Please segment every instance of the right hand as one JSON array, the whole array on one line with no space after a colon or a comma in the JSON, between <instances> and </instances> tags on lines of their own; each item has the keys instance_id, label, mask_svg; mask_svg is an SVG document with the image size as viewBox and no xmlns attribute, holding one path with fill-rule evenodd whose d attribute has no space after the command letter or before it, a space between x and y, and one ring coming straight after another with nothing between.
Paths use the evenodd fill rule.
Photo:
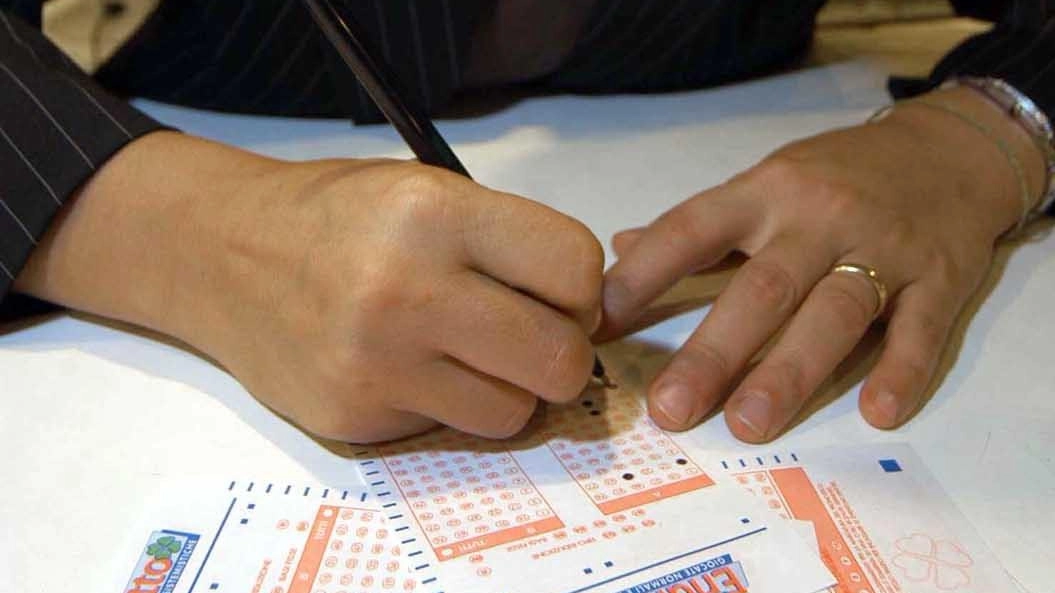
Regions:
<instances>
[{"instance_id":1,"label":"right hand","mask_svg":"<svg viewBox=\"0 0 1055 593\"><path fill-rule=\"evenodd\" d=\"M530 419L539 398L559 403L576 398L589 380L595 353L588 337L599 325L604 250L584 225L525 198L488 190L455 174L411 162L335 160L300 163L279 162L184 136L161 132L135 141L99 172L34 254L16 288L66 305L142 324L183 339L219 361L262 402L314 435L355 442L388 440L413 434L440 423L477 435L497 438L515 435ZM95 264L111 281L46 278L43 270L57 265L62 270ZM130 307L97 294L115 286L145 290ZM137 205L134 187L141 181L166 194L155 205ZM158 158L160 154L195 156L180 164ZM93 262L86 259L93 251L110 256Z\"/></svg>"}]
</instances>

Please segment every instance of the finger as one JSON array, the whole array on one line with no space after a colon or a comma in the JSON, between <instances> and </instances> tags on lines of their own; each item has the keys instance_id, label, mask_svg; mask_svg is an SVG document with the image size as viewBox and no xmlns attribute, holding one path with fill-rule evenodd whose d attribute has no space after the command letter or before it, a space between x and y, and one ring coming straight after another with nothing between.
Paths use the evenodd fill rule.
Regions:
<instances>
[{"instance_id":1,"label":"finger","mask_svg":"<svg viewBox=\"0 0 1055 593\"><path fill-rule=\"evenodd\" d=\"M617 261L605 276L603 293L604 321L600 334L618 334L640 314L645 306L691 272L719 261L736 248L758 224L758 220L746 202L720 199L722 189L716 189L689 200L669 211L650 225L630 250Z\"/></svg>"},{"instance_id":2,"label":"finger","mask_svg":"<svg viewBox=\"0 0 1055 593\"><path fill-rule=\"evenodd\" d=\"M628 253L639 240L646 230L646 227L640 227L621 231L615 234L612 239L612 246L617 257L621 258Z\"/></svg>"},{"instance_id":3,"label":"finger","mask_svg":"<svg viewBox=\"0 0 1055 593\"><path fill-rule=\"evenodd\" d=\"M469 267L565 312L578 321L586 333L592 333L599 323L601 312L600 305L604 266L604 251L597 239L583 224L543 205L516 196L490 192L480 197L464 211L466 229L463 236Z\"/></svg>"},{"instance_id":4,"label":"finger","mask_svg":"<svg viewBox=\"0 0 1055 593\"><path fill-rule=\"evenodd\" d=\"M627 253L631 251L645 231L644 227L622 231L613 236L612 242L617 258L621 258ZM722 272L734 269L742 265L747 259L744 255L738 252L732 252L717 263L702 268L702 266L692 270L692 274L699 274L707 272Z\"/></svg>"},{"instance_id":5,"label":"finger","mask_svg":"<svg viewBox=\"0 0 1055 593\"><path fill-rule=\"evenodd\" d=\"M578 396L589 381L595 355L593 346L583 328L567 316L529 297L478 273L466 270L446 292L435 315L434 347L481 372L514 384L549 401L566 402Z\"/></svg>"},{"instance_id":6,"label":"finger","mask_svg":"<svg viewBox=\"0 0 1055 593\"><path fill-rule=\"evenodd\" d=\"M355 410L356 417L347 419L336 418L332 408L328 411L328 418L303 420L296 417L291 417L295 424L301 426L310 433L323 438L361 445L390 441L409 437L426 431L436 426L437 420L415 413L390 409L362 410Z\"/></svg>"},{"instance_id":7,"label":"finger","mask_svg":"<svg viewBox=\"0 0 1055 593\"><path fill-rule=\"evenodd\" d=\"M852 274L834 273L826 276L817 283L774 347L765 358L744 380L725 406L726 421L735 436L743 440L756 443L768 441L781 431L806 401L861 339L873 321L879 298L868 279Z\"/></svg>"},{"instance_id":8,"label":"finger","mask_svg":"<svg viewBox=\"0 0 1055 593\"><path fill-rule=\"evenodd\" d=\"M810 289L828 269L836 255L818 242L805 243L801 238L778 238L746 262L717 300L708 315L654 381L648 396L653 417L661 427L671 430L683 430L692 426L727 394L731 384L751 359L789 319Z\"/></svg>"},{"instance_id":9,"label":"finger","mask_svg":"<svg viewBox=\"0 0 1055 593\"><path fill-rule=\"evenodd\" d=\"M962 302L947 287L919 283L906 288L899 296L888 325L885 343L879 360L862 387L859 403L861 413L870 424L879 428L894 428L903 422L916 410L927 387L933 377L955 321L962 308Z\"/></svg>"},{"instance_id":10,"label":"finger","mask_svg":"<svg viewBox=\"0 0 1055 593\"><path fill-rule=\"evenodd\" d=\"M528 423L539 401L535 396L521 388L467 366L459 361L446 357L436 361L421 374L428 379L420 384L420 389L404 401L407 411L424 416L461 431L487 438L508 438L518 433Z\"/></svg>"}]
</instances>

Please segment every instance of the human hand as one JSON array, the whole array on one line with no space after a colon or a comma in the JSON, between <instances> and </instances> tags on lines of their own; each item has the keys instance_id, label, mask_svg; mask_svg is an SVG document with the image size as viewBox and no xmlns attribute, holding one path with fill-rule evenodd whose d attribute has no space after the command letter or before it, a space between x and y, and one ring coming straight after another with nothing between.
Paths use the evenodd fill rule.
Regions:
<instances>
[{"instance_id":1,"label":"human hand","mask_svg":"<svg viewBox=\"0 0 1055 593\"><path fill-rule=\"evenodd\" d=\"M837 264L852 263L874 268L889 292L888 307L880 313L887 326L882 353L862 388L859 405L865 420L878 427L893 428L912 415L931 380L955 320L988 271L997 237L1016 224L1022 211L1020 183L994 141L948 113L907 102L880 122L828 133L787 145L744 173L675 207L648 226L615 235L614 247L620 259L606 275L604 294L605 320L597 339L621 336L650 303L685 275L715 266L736 252L749 256L701 324L650 385L649 411L660 426L673 430L689 429L728 395L724 417L734 435L748 442L765 442L778 435L818 387L857 344L872 323L879 303L877 291L865 277L829 271ZM1044 163L1025 132L973 90L933 92L926 100L955 107L1000 134L1023 163L1033 195L1040 197ZM753 369L748 364L773 339L772 347Z\"/></svg>"},{"instance_id":2,"label":"human hand","mask_svg":"<svg viewBox=\"0 0 1055 593\"><path fill-rule=\"evenodd\" d=\"M560 403L577 397L589 379L595 354L589 336L599 324L604 251L582 224L530 200L488 190L452 173L408 162L337 160L301 163L280 162L173 133L139 139L95 177L21 277L19 288L71 306L144 325L184 340L217 360L265 404L313 434L349 441L370 442L407 436L441 423L486 437L509 437L529 420L539 398ZM145 174L155 195L143 198L127 189ZM94 275L77 270L95 265Z\"/></svg>"}]
</instances>

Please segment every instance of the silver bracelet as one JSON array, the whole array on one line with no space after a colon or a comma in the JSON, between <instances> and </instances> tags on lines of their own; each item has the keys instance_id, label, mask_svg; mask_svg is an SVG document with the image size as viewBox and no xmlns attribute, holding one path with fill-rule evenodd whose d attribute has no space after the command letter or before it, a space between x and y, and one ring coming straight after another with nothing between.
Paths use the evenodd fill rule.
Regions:
<instances>
[{"instance_id":1,"label":"silver bracelet","mask_svg":"<svg viewBox=\"0 0 1055 593\"><path fill-rule=\"evenodd\" d=\"M1001 108L1029 134L1045 159L1047 173L1045 187L1040 199L1030 210L1029 217L1031 219L1041 215L1055 203L1055 132L1047 115L1038 107L1034 101L1011 85L1001 79L963 76L947 81L941 88L968 87L980 92Z\"/></svg>"},{"instance_id":2,"label":"silver bracelet","mask_svg":"<svg viewBox=\"0 0 1055 593\"><path fill-rule=\"evenodd\" d=\"M915 98L886 106L878 110L868 119L868 123L875 123L882 120L898 106L903 105L909 105L925 107L954 117L975 130L990 141L1003 154L1015 177L1020 190L1021 212L1017 224L1004 235L1006 236L1018 233L1031 219L1035 199L1029 184L1025 168L1013 149L1001 136L968 114L950 106L928 101L922 98Z\"/></svg>"}]
</instances>

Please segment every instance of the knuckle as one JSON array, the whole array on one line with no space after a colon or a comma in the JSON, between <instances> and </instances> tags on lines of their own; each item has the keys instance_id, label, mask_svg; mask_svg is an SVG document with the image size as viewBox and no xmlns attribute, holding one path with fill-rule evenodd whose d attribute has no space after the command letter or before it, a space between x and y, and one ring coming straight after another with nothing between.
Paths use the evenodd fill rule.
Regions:
<instances>
[{"instance_id":1,"label":"knuckle","mask_svg":"<svg viewBox=\"0 0 1055 593\"><path fill-rule=\"evenodd\" d=\"M859 221L866 217L874 216L874 213L865 214L866 202L858 189L825 177L819 177L811 183L811 192L816 202L814 206L824 220L843 225L850 221Z\"/></svg>"},{"instance_id":2,"label":"knuckle","mask_svg":"<svg viewBox=\"0 0 1055 593\"><path fill-rule=\"evenodd\" d=\"M914 331L920 344L934 348L939 347L944 343L948 332L949 323L935 315L929 314L919 314L913 322L914 327Z\"/></svg>"},{"instance_id":3,"label":"knuckle","mask_svg":"<svg viewBox=\"0 0 1055 593\"><path fill-rule=\"evenodd\" d=\"M376 271L361 278L355 296L356 312L352 324L358 327L369 326L381 316L390 315L400 310L404 307L407 297L405 289L388 273L383 271Z\"/></svg>"},{"instance_id":4,"label":"knuckle","mask_svg":"<svg viewBox=\"0 0 1055 593\"><path fill-rule=\"evenodd\" d=\"M318 399L341 400L350 388L361 389L366 393L371 393L374 387L372 374L363 372L370 367L370 359L367 348L357 343L355 339L337 338L333 334L321 336L323 347L312 347L310 353L312 364L307 370L307 374L312 380L308 387L317 394Z\"/></svg>"},{"instance_id":5,"label":"knuckle","mask_svg":"<svg viewBox=\"0 0 1055 593\"><path fill-rule=\"evenodd\" d=\"M415 166L397 178L391 185L388 192L391 211L398 221L403 223L405 229L416 230L432 227L449 214L454 202L449 199L450 191L440 172L435 172L424 167Z\"/></svg>"},{"instance_id":6,"label":"knuckle","mask_svg":"<svg viewBox=\"0 0 1055 593\"><path fill-rule=\"evenodd\" d=\"M774 400L780 404L784 409L789 411L797 409L807 400L812 393L813 389L807 385L807 377L803 363L798 357L789 355L786 359L776 363L772 369L774 376L779 380L774 383L780 387L772 391L775 396Z\"/></svg>"},{"instance_id":7,"label":"knuckle","mask_svg":"<svg viewBox=\"0 0 1055 593\"><path fill-rule=\"evenodd\" d=\"M829 312L843 328L849 328L855 330L866 327L871 324L876 306L873 296L862 296L865 290L858 288L851 288L848 282L864 282L853 278L848 278L840 282L829 282L824 289L823 299Z\"/></svg>"},{"instance_id":8,"label":"knuckle","mask_svg":"<svg viewBox=\"0 0 1055 593\"><path fill-rule=\"evenodd\" d=\"M779 152L769 156L749 170L746 176L750 182L759 183L768 188L778 188L797 187L803 179L803 172L802 161L784 152Z\"/></svg>"},{"instance_id":9,"label":"knuckle","mask_svg":"<svg viewBox=\"0 0 1055 593\"><path fill-rule=\"evenodd\" d=\"M643 293L642 282L638 274L629 273L626 269L616 267L603 278L603 290L604 302L607 314L613 309L624 310L636 300L637 296Z\"/></svg>"},{"instance_id":10,"label":"knuckle","mask_svg":"<svg viewBox=\"0 0 1055 593\"><path fill-rule=\"evenodd\" d=\"M734 371L732 363L726 355L716 346L704 340L689 340L682 347L682 351L685 357L689 372L682 372L681 374L694 376L713 377L717 376L720 381L725 382L731 380Z\"/></svg>"},{"instance_id":11,"label":"knuckle","mask_svg":"<svg viewBox=\"0 0 1055 593\"><path fill-rule=\"evenodd\" d=\"M755 261L744 267L741 273L745 284L750 295L764 306L780 312L787 312L798 300L797 287L789 272L782 265L772 262Z\"/></svg>"},{"instance_id":12,"label":"knuckle","mask_svg":"<svg viewBox=\"0 0 1055 593\"><path fill-rule=\"evenodd\" d=\"M296 423L307 431L324 438L364 444L394 438L401 429L399 425L391 422L384 410L371 408L366 406L347 406L330 402L329 405L320 406L315 410L292 418Z\"/></svg>"},{"instance_id":13,"label":"knuckle","mask_svg":"<svg viewBox=\"0 0 1055 593\"><path fill-rule=\"evenodd\" d=\"M814 198L828 199L839 194L843 188L830 176L817 169L809 159L788 151L784 151L771 155L752 169L747 180L766 193L764 194L775 198L781 196L794 196L796 200Z\"/></svg>"},{"instance_id":14,"label":"knuckle","mask_svg":"<svg viewBox=\"0 0 1055 593\"><path fill-rule=\"evenodd\" d=\"M953 291L966 283L967 279L963 269L947 251L936 245L929 245L923 248L923 254L924 263L922 269L926 271L928 280L949 291Z\"/></svg>"},{"instance_id":15,"label":"knuckle","mask_svg":"<svg viewBox=\"0 0 1055 593\"><path fill-rule=\"evenodd\" d=\"M605 258L603 246L587 227L576 221L571 231L565 235L569 237L569 242L562 255L570 265L564 266L567 272L564 286L567 293L568 306L575 310L589 310L599 306L604 275L604 264Z\"/></svg>"},{"instance_id":16,"label":"knuckle","mask_svg":"<svg viewBox=\"0 0 1055 593\"><path fill-rule=\"evenodd\" d=\"M318 350L313 357L314 362L309 390L294 404L310 413L312 431L320 435L357 441L374 440L380 435L392 435L393 431L408 430L393 420L395 413L390 406L402 391L402 385L391 379L400 375L396 357L377 354L378 348L372 339L360 333L354 333L350 336L333 337L328 340L331 347Z\"/></svg>"},{"instance_id":17,"label":"knuckle","mask_svg":"<svg viewBox=\"0 0 1055 593\"><path fill-rule=\"evenodd\" d=\"M443 181L441 172L432 168L419 165L415 163L406 163L398 166L403 168L392 182L390 191L395 195L432 195L442 192L445 185Z\"/></svg>"},{"instance_id":18,"label":"knuckle","mask_svg":"<svg viewBox=\"0 0 1055 593\"><path fill-rule=\"evenodd\" d=\"M921 236L916 222L909 217L901 216L892 216L880 221L880 226L883 230L886 244L895 249L903 249L907 247L914 247L926 249L927 245L921 240Z\"/></svg>"},{"instance_id":19,"label":"knuckle","mask_svg":"<svg viewBox=\"0 0 1055 593\"><path fill-rule=\"evenodd\" d=\"M334 439L359 444L367 444L385 440L392 430L378 419L371 420L368 415L357 415L353 417L349 414L325 414L313 419L310 425L304 425L305 429L314 434L325 438Z\"/></svg>"},{"instance_id":20,"label":"knuckle","mask_svg":"<svg viewBox=\"0 0 1055 593\"><path fill-rule=\"evenodd\" d=\"M488 430L486 434L480 435L488 438L501 439L506 439L514 436L521 432L531 420L537 405L537 399L531 398L512 406L501 418L500 422L496 423L494 427Z\"/></svg>"},{"instance_id":21,"label":"knuckle","mask_svg":"<svg viewBox=\"0 0 1055 593\"><path fill-rule=\"evenodd\" d=\"M690 249L701 241L701 223L686 203L664 213L657 221L655 226L662 228L664 237L669 248L676 251Z\"/></svg>"},{"instance_id":22,"label":"knuckle","mask_svg":"<svg viewBox=\"0 0 1055 593\"><path fill-rule=\"evenodd\" d=\"M769 156L753 169L747 177L748 184L769 199L788 199L793 213L807 213L811 226L824 225L830 228L846 227L848 222L861 221L875 215L861 188L812 163L810 159L788 152L781 152Z\"/></svg>"},{"instance_id":23,"label":"knuckle","mask_svg":"<svg viewBox=\"0 0 1055 593\"><path fill-rule=\"evenodd\" d=\"M549 349L543 373L544 384L550 387L549 397L558 402L568 402L578 397L588 382L593 367L594 351L588 340L583 336L572 336L556 341Z\"/></svg>"},{"instance_id":24,"label":"knuckle","mask_svg":"<svg viewBox=\"0 0 1055 593\"><path fill-rule=\"evenodd\" d=\"M931 369L929 365L915 358L904 358L898 362L897 373L901 375L902 379L901 384L907 386L910 392L922 389L929 383L931 375Z\"/></svg>"},{"instance_id":25,"label":"knuckle","mask_svg":"<svg viewBox=\"0 0 1055 593\"><path fill-rule=\"evenodd\" d=\"M401 398L400 388L389 379L396 371L391 368L384 368L384 363L358 353L352 353L335 359L317 391L307 394L295 405L299 411L290 416L294 422L312 434L331 439L360 444L376 443L406 437L436 425L436 421L423 417L414 417L391 406L392 402Z\"/></svg>"},{"instance_id":26,"label":"knuckle","mask_svg":"<svg viewBox=\"0 0 1055 593\"><path fill-rule=\"evenodd\" d=\"M789 413L801 407L813 391L807 384L807 377L801 356L795 352L785 351L775 360L764 360L745 380L738 390L745 392L756 392L767 395L780 411Z\"/></svg>"},{"instance_id":27,"label":"knuckle","mask_svg":"<svg viewBox=\"0 0 1055 593\"><path fill-rule=\"evenodd\" d=\"M867 201L863 199L859 188L838 178L811 164L809 160L785 153L777 153L756 166L756 170L750 178L770 199L793 198L796 212L808 212L812 220L820 222L837 221L841 227L849 220L860 220Z\"/></svg>"},{"instance_id":28,"label":"knuckle","mask_svg":"<svg viewBox=\"0 0 1055 593\"><path fill-rule=\"evenodd\" d=\"M353 308L350 321L351 327L361 330L378 327L382 323L392 324L394 315L414 314L428 308L436 301L440 287L423 282L408 281L404 273L406 266L395 264L390 261L375 263L365 267L357 277L356 286L349 303Z\"/></svg>"},{"instance_id":29,"label":"knuckle","mask_svg":"<svg viewBox=\"0 0 1055 593\"><path fill-rule=\"evenodd\" d=\"M950 325L946 318L933 313L918 313L905 319L896 330L900 333L911 335L911 343L919 355L911 358L932 358L935 354L934 350L941 347L945 343Z\"/></svg>"},{"instance_id":30,"label":"knuckle","mask_svg":"<svg viewBox=\"0 0 1055 593\"><path fill-rule=\"evenodd\" d=\"M567 235L572 238L572 243L569 247L571 255L582 261L581 265L592 270L601 268L604 263L604 250L599 241L589 228L579 221L569 218L570 228Z\"/></svg>"}]
</instances>

